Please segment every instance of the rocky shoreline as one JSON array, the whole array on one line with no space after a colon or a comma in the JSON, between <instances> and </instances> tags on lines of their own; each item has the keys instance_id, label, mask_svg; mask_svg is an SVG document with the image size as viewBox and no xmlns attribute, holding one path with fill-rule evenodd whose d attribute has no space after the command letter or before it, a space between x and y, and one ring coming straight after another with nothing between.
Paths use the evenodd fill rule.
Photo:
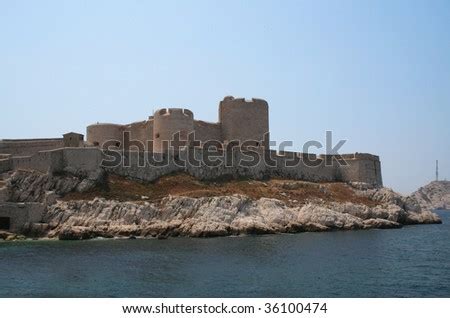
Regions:
<instances>
[{"instance_id":1,"label":"rocky shoreline","mask_svg":"<svg viewBox=\"0 0 450 318\"><path fill-rule=\"evenodd\" d=\"M405 212L395 206L389 206L372 209L352 204L332 204L331 206L311 204L295 208L288 207L279 200L263 198L254 202L245 196L228 196L224 197L201 198L173 197L165 198L159 205L147 204L123 203L98 199L88 202L82 201L60 202L50 207L44 219L49 225L48 237L57 237L61 239L84 239L97 237L136 236L161 238L172 236L207 237L235 235L289 233L319 231L399 228L405 224L439 223L439 218L431 212Z\"/></svg>"},{"instance_id":2,"label":"rocky shoreline","mask_svg":"<svg viewBox=\"0 0 450 318\"><path fill-rule=\"evenodd\" d=\"M26 237L71 240L90 239L100 237L108 238L119 237L147 237L164 238L181 236L190 237L213 237L217 236L292 233L345 230L388 229L399 228L405 225L441 223L438 215L422 208L414 197L404 197L387 188L374 188L366 184L316 184L299 181L252 182L253 192L221 195L205 195L205 191L192 193L192 186L190 195L174 195L168 193L157 200L148 200L144 195L137 200L121 201L109 198L69 198L71 193L90 193L95 192L93 188L106 180L103 172L86 176L78 176L74 174L59 176L40 175L28 172L17 172L8 179L6 186L8 200L16 202L39 201L45 206L40 222L28 223L13 237L0 233L0 239L18 239ZM269 187L275 198L255 196L254 192L259 186L263 191ZM347 201L338 195L343 191L351 192L351 201ZM226 185L221 184L217 188L223 189Z\"/></svg>"}]
</instances>

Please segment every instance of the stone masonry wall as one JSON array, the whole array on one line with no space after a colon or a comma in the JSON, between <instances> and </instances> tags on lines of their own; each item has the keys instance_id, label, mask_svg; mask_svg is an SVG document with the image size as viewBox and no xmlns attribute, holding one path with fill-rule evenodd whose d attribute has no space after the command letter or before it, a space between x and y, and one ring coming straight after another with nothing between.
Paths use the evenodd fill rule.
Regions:
<instances>
[{"instance_id":1,"label":"stone masonry wall","mask_svg":"<svg viewBox=\"0 0 450 318\"><path fill-rule=\"evenodd\" d=\"M44 210L44 205L40 203L18 203L4 202L0 204L0 217L5 217L10 218L10 231L20 231L26 224L31 223L37 223L41 221Z\"/></svg>"},{"instance_id":2,"label":"stone masonry wall","mask_svg":"<svg viewBox=\"0 0 450 318\"><path fill-rule=\"evenodd\" d=\"M62 169L63 165L62 161L63 157L62 149L55 149L57 150L43 151L39 152L31 156L23 157L11 157L11 165L13 170L19 170L17 169L28 170L34 170L44 172L44 173L58 171Z\"/></svg>"},{"instance_id":3,"label":"stone masonry wall","mask_svg":"<svg viewBox=\"0 0 450 318\"><path fill-rule=\"evenodd\" d=\"M338 171L337 180L345 182L363 182L372 184L376 184L382 186L381 164L378 156L367 154L357 154L351 155L343 155L343 157L346 161L348 165L339 167Z\"/></svg>"},{"instance_id":4,"label":"stone masonry wall","mask_svg":"<svg viewBox=\"0 0 450 318\"><path fill-rule=\"evenodd\" d=\"M210 180L222 178L239 178L244 177L254 179L261 179L272 177L301 180L316 182L326 181L327 182L340 181L349 182L353 181L360 182L364 182L376 185L382 185L380 170L372 169L374 163L379 165L379 161L364 159L361 160L357 159L347 160L348 166L340 166L337 161L333 161L331 166L327 165L325 160L318 158L307 159L300 154L292 153L287 153L282 155L271 152L270 156L274 162L274 166L267 166L265 162L261 161L254 166L236 165L229 167L223 166L213 167L204 165L198 166L187 163L185 167L176 164L174 157L160 154L157 160L161 161L164 156L168 163L160 166L149 166L145 161L151 154L139 152L129 152L124 154L126 164L107 169L116 174L136 179L148 181L153 181L164 175L177 172L185 172L199 179L206 180ZM238 162L241 159L249 160L246 152L234 152L234 162ZM190 149L191 156L198 160L202 158L202 151ZM293 156L301 157L301 160L297 160L295 165L292 165ZM180 153L179 158L186 159L186 153ZM314 160L314 165L307 160ZM224 158L220 153L217 157Z\"/></svg>"},{"instance_id":5,"label":"stone masonry wall","mask_svg":"<svg viewBox=\"0 0 450 318\"><path fill-rule=\"evenodd\" d=\"M34 170L39 171L45 173L49 172L53 172L61 170L63 166L63 153L62 149L55 149L57 150L46 151L42 151L35 154L31 156L17 157L11 157L11 168L14 170L22 169L25 170Z\"/></svg>"},{"instance_id":6,"label":"stone masonry wall","mask_svg":"<svg viewBox=\"0 0 450 318\"><path fill-rule=\"evenodd\" d=\"M20 157L11 157L11 170L34 170L46 173L60 172L67 168L78 171L92 171L98 169L100 166L102 158L102 152L97 148L64 148L50 151L42 151L32 156Z\"/></svg>"},{"instance_id":7,"label":"stone masonry wall","mask_svg":"<svg viewBox=\"0 0 450 318\"><path fill-rule=\"evenodd\" d=\"M265 100L252 98L254 99L248 101L242 98L235 98L231 96L227 96L221 101L219 107L219 120L222 127L222 134L224 142L228 142L233 140L237 140L241 142L252 140L258 141L261 146L264 140L264 135L269 133L269 117L268 104ZM269 149L268 144L265 144L266 149Z\"/></svg>"},{"instance_id":8,"label":"stone masonry wall","mask_svg":"<svg viewBox=\"0 0 450 318\"><path fill-rule=\"evenodd\" d=\"M273 163L269 166L262 160L250 166L241 160L249 162L252 158L251 153L247 151L234 151L232 156L227 156L220 151L215 154L217 158L227 158L229 163L232 157L234 164L229 166L222 165L216 166L201 164L200 166L187 162L185 166L176 165L176 158L185 159L189 151L190 157L202 162L204 152L200 149L192 148L176 155L156 154L149 152L141 152L135 151L122 153L124 162L116 167L106 169L116 174L147 181L153 181L164 175L176 172L185 172L200 179L208 180L220 178L239 178L243 177L257 179L263 179L269 177L276 177L317 182L324 181L363 182L381 186L382 182L379 158L372 155L364 154L348 156L346 160L348 166L340 166L336 161L332 161L332 165L327 165L325 160L296 153L277 154L273 151L264 153L260 152L260 156L269 156ZM86 172L94 171L101 167L102 160L108 158L99 148L66 148L45 152L40 152L34 156L24 157L11 157L11 169L26 169L44 172L57 172L61 171ZM157 161L161 162L163 158L168 158L167 164L161 165L154 164L150 166L145 160L156 156ZM297 159L294 165L292 163L295 156Z\"/></svg>"},{"instance_id":9,"label":"stone masonry wall","mask_svg":"<svg viewBox=\"0 0 450 318\"><path fill-rule=\"evenodd\" d=\"M124 126L122 125L102 123L97 123L99 124L94 124L87 127L87 144L97 146L103 147L104 143L111 140L116 140L119 144L123 137L123 132Z\"/></svg>"},{"instance_id":10,"label":"stone masonry wall","mask_svg":"<svg viewBox=\"0 0 450 318\"><path fill-rule=\"evenodd\" d=\"M11 170L11 161L8 157L7 159L0 159L0 173L3 173L8 171Z\"/></svg>"},{"instance_id":11,"label":"stone masonry wall","mask_svg":"<svg viewBox=\"0 0 450 318\"><path fill-rule=\"evenodd\" d=\"M0 140L0 154L9 154L15 156L29 156L41 151L56 149L64 147L63 139L61 138L56 139L26 139Z\"/></svg>"},{"instance_id":12,"label":"stone masonry wall","mask_svg":"<svg viewBox=\"0 0 450 318\"><path fill-rule=\"evenodd\" d=\"M153 134L153 150L157 153L163 153L167 151L167 145L163 142L166 141L173 140L173 135L177 133L181 133L180 138L182 140L187 140L188 135L194 131L193 114L190 110L178 108L171 108L167 109L161 109L156 111L154 115Z\"/></svg>"},{"instance_id":13,"label":"stone masonry wall","mask_svg":"<svg viewBox=\"0 0 450 318\"><path fill-rule=\"evenodd\" d=\"M202 144L207 141L212 140L223 142L221 127L222 126L218 123L211 123L203 121L198 120L194 120L194 128L196 140L200 141Z\"/></svg>"},{"instance_id":14,"label":"stone masonry wall","mask_svg":"<svg viewBox=\"0 0 450 318\"><path fill-rule=\"evenodd\" d=\"M69 168L69 169L77 171L86 172L97 170L100 166L103 158L102 152L96 148L62 148L63 159L63 163L61 167L57 165L57 168L61 170Z\"/></svg>"},{"instance_id":15,"label":"stone masonry wall","mask_svg":"<svg viewBox=\"0 0 450 318\"><path fill-rule=\"evenodd\" d=\"M143 144L144 148L139 150L149 151L153 150L148 148L153 144L150 144L147 142L153 140L153 119L145 121L132 123L124 126L124 132L130 132L130 140L135 140L139 141ZM137 149L130 149L132 150L138 150Z\"/></svg>"}]
</instances>

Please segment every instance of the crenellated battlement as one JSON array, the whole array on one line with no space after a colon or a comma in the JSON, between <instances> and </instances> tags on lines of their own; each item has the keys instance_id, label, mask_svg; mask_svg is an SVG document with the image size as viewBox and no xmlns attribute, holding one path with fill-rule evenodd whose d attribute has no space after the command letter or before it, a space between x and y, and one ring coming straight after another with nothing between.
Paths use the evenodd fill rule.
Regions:
<instances>
[{"instance_id":1,"label":"crenellated battlement","mask_svg":"<svg viewBox=\"0 0 450 318\"><path fill-rule=\"evenodd\" d=\"M183 116L188 117L193 119L195 117L194 116L193 112L188 109L178 108L161 108L163 109L159 109L154 113L154 117L165 116L177 116L181 117Z\"/></svg>"},{"instance_id":2,"label":"crenellated battlement","mask_svg":"<svg viewBox=\"0 0 450 318\"><path fill-rule=\"evenodd\" d=\"M258 106L259 105L268 107L268 103L265 100L257 98L245 99L247 98L236 98L232 96L226 96L220 103L219 107L223 105L223 106L230 105L245 105L250 106L254 105Z\"/></svg>"}]
</instances>

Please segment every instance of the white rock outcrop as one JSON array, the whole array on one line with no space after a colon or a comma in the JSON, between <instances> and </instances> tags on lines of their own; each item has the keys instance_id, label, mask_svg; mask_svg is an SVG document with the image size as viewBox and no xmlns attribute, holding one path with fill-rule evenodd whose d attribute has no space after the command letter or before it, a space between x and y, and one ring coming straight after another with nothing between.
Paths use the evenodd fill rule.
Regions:
<instances>
[{"instance_id":1,"label":"white rock outcrop","mask_svg":"<svg viewBox=\"0 0 450 318\"><path fill-rule=\"evenodd\" d=\"M405 224L440 223L440 219L436 214L425 211L407 211L398 205L391 203L384 203L372 208L366 206L349 203L311 203L297 207L289 207L279 200L264 198L253 200L241 195L230 196L194 198L184 197L167 197L159 203L143 203L110 201L98 198L90 201L60 201L49 207L43 221L48 224L48 236L63 239L83 239L96 237L133 236L151 236L156 237L179 236L202 237L249 234L288 233L307 231L320 231L383 228L398 228Z\"/></svg>"},{"instance_id":2,"label":"white rock outcrop","mask_svg":"<svg viewBox=\"0 0 450 318\"><path fill-rule=\"evenodd\" d=\"M433 181L427 185L418 189L418 190L411 195L411 196L415 198L422 208L430 210L435 209L450 209L450 181Z\"/></svg>"}]
</instances>

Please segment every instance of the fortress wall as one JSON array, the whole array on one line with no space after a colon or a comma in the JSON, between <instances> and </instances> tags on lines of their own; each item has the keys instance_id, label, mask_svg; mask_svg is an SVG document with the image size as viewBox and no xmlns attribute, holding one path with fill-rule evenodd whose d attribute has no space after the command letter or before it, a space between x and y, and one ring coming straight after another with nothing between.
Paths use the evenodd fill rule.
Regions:
<instances>
[{"instance_id":1,"label":"fortress wall","mask_svg":"<svg viewBox=\"0 0 450 318\"><path fill-rule=\"evenodd\" d=\"M19 231L25 226L29 223L37 223L41 221L44 210L44 205L40 203L13 203L5 202L0 204L0 217L5 217L10 218L10 231Z\"/></svg>"},{"instance_id":2,"label":"fortress wall","mask_svg":"<svg viewBox=\"0 0 450 318\"><path fill-rule=\"evenodd\" d=\"M382 185L381 175L381 171L380 169L381 165L379 161L370 160L364 159L365 160L360 160L360 167L359 176L360 180L364 180L366 181L361 181L366 183Z\"/></svg>"},{"instance_id":3,"label":"fortress wall","mask_svg":"<svg viewBox=\"0 0 450 318\"><path fill-rule=\"evenodd\" d=\"M345 159L351 159L368 160L379 161L379 156L374 155L367 153L360 153L356 152L358 153L348 154L342 154L341 157Z\"/></svg>"},{"instance_id":4,"label":"fortress wall","mask_svg":"<svg viewBox=\"0 0 450 318\"><path fill-rule=\"evenodd\" d=\"M268 104L265 100L252 98L251 102L241 98L236 100L233 96L228 96L221 101L219 107L219 118L222 128L222 134L224 142L235 140L242 142L249 140L255 140L261 143L264 139L264 135L269 132L269 123ZM263 145L268 149L268 144Z\"/></svg>"},{"instance_id":5,"label":"fortress wall","mask_svg":"<svg viewBox=\"0 0 450 318\"><path fill-rule=\"evenodd\" d=\"M62 138L58 138L54 139L26 139L4 140L0 140L0 154L9 154L15 156L29 156L34 154L40 151L51 150L61 148L65 145Z\"/></svg>"},{"instance_id":6,"label":"fortress wall","mask_svg":"<svg viewBox=\"0 0 450 318\"><path fill-rule=\"evenodd\" d=\"M360 163L359 161L351 160L346 160L348 164L348 166L342 166L338 169L338 173L337 178L339 181L348 182L354 181L361 182L360 179Z\"/></svg>"},{"instance_id":7,"label":"fortress wall","mask_svg":"<svg viewBox=\"0 0 450 318\"><path fill-rule=\"evenodd\" d=\"M194 128L196 140L199 140L202 144L207 141L212 140L216 140L222 142L223 142L222 135L222 129L220 123L211 123L203 121L198 120L194 120Z\"/></svg>"},{"instance_id":8,"label":"fortress wall","mask_svg":"<svg viewBox=\"0 0 450 318\"><path fill-rule=\"evenodd\" d=\"M32 156L14 157L11 158L11 168L15 170L21 169L22 170L34 170L46 173L60 172L67 168L77 171L83 171L87 172L95 170L99 168L103 157L102 152L97 148L65 148L49 151L40 152Z\"/></svg>"},{"instance_id":9,"label":"fortress wall","mask_svg":"<svg viewBox=\"0 0 450 318\"><path fill-rule=\"evenodd\" d=\"M34 170L39 171L44 173L51 172L59 171L63 169L63 149L55 149L57 150L46 151L42 151L35 154L31 156L11 157L11 163L12 169L16 170L20 169L25 170Z\"/></svg>"},{"instance_id":10,"label":"fortress wall","mask_svg":"<svg viewBox=\"0 0 450 318\"><path fill-rule=\"evenodd\" d=\"M228 166L222 165L214 167L205 165L197 166L188 162L185 166L177 166L173 160L174 156L169 156L170 160L168 165L157 167L152 167L142 164L149 153L130 152L124 154L129 160L129 165L125 167L123 165L113 168L108 168L108 170L119 175L146 181L153 181L164 175L176 172L185 172L201 180L211 180L225 178L248 178L260 180L270 177L278 177L318 182L319 181L336 181L336 167L328 167L324 166L324 162L319 160L320 166L316 167L308 167L305 163L301 162L294 167L289 167L286 163L288 158L284 156L279 156L275 158L277 165L276 167L267 167L265 161L261 160L255 166L246 166L245 164ZM233 153L233 162L237 163L241 160L245 160L249 161L252 158L248 156L248 152L236 152ZM198 160L202 159L203 152L199 149L190 149L189 151L191 156ZM179 158L186 159L187 152L185 151L178 154ZM224 158L222 154L218 153L219 157ZM158 155L163 157L163 154Z\"/></svg>"},{"instance_id":11,"label":"fortress wall","mask_svg":"<svg viewBox=\"0 0 450 318\"><path fill-rule=\"evenodd\" d=\"M62 167L77 171L82 171L86 172L93 171L99 168L103 158L103 155L101 150L97 148L64 148L62 154Z\"/></svg>"},{"instance_id":12,"label":"fortress wall","mask_svg":"<svg viewBox=\"0 0 450 318\"><path fill-rule=\"evenodd\" d=\"M7 159L0 159L0 173L3 173L8 171L12 169L11 161L8 157Z\"/></svg>"},{"instance_id":13,"label":"fortress wall","mask_svg":"<svg viewBox=\"0 0 450 318\"><path fill-rule=\"evenodd\" d=\"M103 145L108 141L113 140L120 144L123 139L123 132L124 126L116 124L98 123L100 124L94 124L87 127L87 132L86 136L87 140L87 144L90 145L99 146L103 148Z\"/></svg>"},{"instance_id":14,"label":"fortress wall","mask_svg":"<svg viewBox=\"0 0 450 318\"><path fill-rule=\"evenodd\" d=\"M377 156L373 156L371 157L361 157L364 159L345 159L349 166L340 166L338 170L338 180L345 182L361 182L383 186L381 171L381 164Z\"/></svg>"},{"instance_id":15,"label":"fortress wall","mask_svg":"<svg viewBox=\"0 0 450 318\"><path fill-rule=\"evenodd\" d=\"M383 186L383 182L381 168L381 162L382 161L379 160L375 161L375 174L376 184L379 186Z\"/></svg>"},{"instance_id":16,"label":"fortress wall","mask_svg":"<svg viewBox=\"0 0 450 318\"><path fill-rule=\"evenodd\" d=\"M117 167L106 168L106 170L119 175L138 180L145 181L152 181L156 180L162 176L173 173L178 172L184 171L184 169L175 165L172 160L168 165L164 165L157 167L151 167L147 164L143 164L149 157L154 156L156 160L160 161L164 157L168 155L162 154L155 154L147 152L142 152L132 151L123 153L123 160L122 164L115 166Z\"/></svg>"},{"instance_id":17,"label":"fortress wall","mask_svg":"<svg viewBox=\"0 0 450 318\"><path fill-rule=\"evenodd\" d=\"M77 171L83 171L87 172L95 170L99 168L103 156L101 151L97 148L65 148L49 151L43 151L31 156L12 157L10 160L11 164L10 167L14 170L35 170L44 173L50 172L48 173L60 172L67 168Z\"/></svg>"},{"instance_id":18,"label":"fortress wall","mask_svg":"<svg viewBox=\"0 0 450 318\"><path fill-rule=\"evenodd\" d=\"M235 179L245 177L259 179L264 179L266 170L263 164L253 167L248 168L240 166L227 167L223 165L216 167L211 167L203 165L197 166L188 163L184 166L180 166L175 163L173 155L168 156L165 154L154 154L160 159L162 156L169 157L168 164L157 166L151 166L138 164L144 162L146 156L151 154L139 152L124 153L127 158L128 167L122 165L112 168L108 168L107 170L116 174L134 179L146 181L154 181L165 175L177 172L185 172L201 180L212 180L226 177ZM200 150L189 150L196 159L200 161L202 154ZM186 151L178 153L179 158L186 159ZM243 155L238 153L234 155L237 160Z\"/></svg>"},{"instance_id":19,"label":"fortress wall","mask_svg":"<svg viewBox=\"0 0 450 318\"><path fill-rule=\"evenodd\" d=\"M377 156L361 156L362 159L347 159L348 166L341 166L335 161L328 167L324 159L313 157L309 163L308 157L303 154L288 152L283 155L271 151L263 153L266 155L271 154L270 159L262 160L251 166L240 160L251 161L250 151L235 151L225 158L234 160L228 162L230 166L220 165L215 167L205 165L202 159L204 152L197 148L192 148L173 155L134 151L123 153L126 159L122 165L106 169L116 174L145 181L153 181L164 175L177 172L185 172L201 180L211 180L225 178L248 178L260 180L270 177L274 177L315 182L331 182L335 181L352 182L361 182L382 185L380 163ZM99 148L65 148L56 150L40 152L32 156L20 157L11 157L10 162L12 169L20 169L35 170L43 172L57 172L66 169L85 172L90 172L99 168L105 155ZM188 161L184 166L178 166L174 160L176 158L186 159L187 154L201 162L200 166ZM156 156L160 163L162 158L169 158L168 164L157 166L148 164L146 159ZM220 151L215 155L224 160L225 156L224 152ZM302 160L298 160L292 165L293 156L302 157ZM265 162L269 162L272 166L267 166Z\"/></svg>"},{"instance_id":20,"label":"fortress wall","mask_svg":"<svg viewBox=\"0 0 450 318\"><path fill-rule=\"evenodd\" d=\"M130 140L137 140L143 143L145 152L146 151L150 151L153 149L149 149L149 142L147 141L153 140L153 119L148 119L150 120L139 122L134 123L124 126L124 131L129 131L130 133Z\"/></svg>"},{"instance_id":21,"label":"fortress wall","mask_svg":"<svg viewBox=\"0 0 450 318\"><path fill-rule=\"evenodd\" d=\"M313 182L331 182L336 181L337 169L336 165L327 166L325 160L313 157L309 160L301 154L297 153L288 153L285 155L277 155L272 157L276 162L275 167L270 167L270 175L273 177L277 177L289 179L310 181ZM298 156L300 160L296 159L297 164L293 166L293 156Z\"/></svg>"},{"instance_id":22,"label":"fortress wall","mask_svg":"<svg viewBox=\"0 0 450 318\"><path fill-rule=\"evenodd\" d=\"M154 152L159 153L164 153L169 149L164 143L164 141L169 141L173 140L173 135L179 132L181 133L180 140L187 140L188 135L194 130L194 123L193 114L189 109L172 108L167 109L161 109L156 111L154 115L153 134L154 148Z\"/></svg>"},{"instance_id":23,"label":"fortress wall","mask_svg":"<svg viewBox=\"0 0 450 318\"><path fill-rule=\"evenodd\" d=\"M27 170L34 170L33 163L32 165L31 160L32 156L21 156L19 157L12 157L11 160L11 166L13 170L20 170L18 169Z\"/></svg>"},{"instance_id":24,"label":"fortress wall","mask_svg":"<svg viewBox=\"0 0 450 318\"><path fill-rule=\"evenodd\" d=\"M145 150L148 151L152 152L154 151L153 147L154 127L154 121L152 116L148 121L148 123L146 127L146 136L148 136L149 140L153 141L151 143L147 143L146 146Z\"/></svg>"},{"instance_id":25,"label":"fortress wall","mask_svg":"<svg viewBox=\"0 0 450 318\"><path fill-rule=\"evenodd\" d=\"M226 178L231 178L235 179L244 178L248 178L261 180L267 177L267 170L264 161L262 160L251 166L245 162L251 163L252 158L247 150L242 152L234 151L230 157L230 162L226 165L212 166L203 164L199 167L197 165L189 164L187 165L186 172L200 180L210 180ZM193 156L198 160L204 163L203 157L204 153L201 149L190 149L189 151L192 157ZM218 157L222 158L223 162L226 162L226 155L222 150L216 153Z\"/></svg>"}]
</instances>

